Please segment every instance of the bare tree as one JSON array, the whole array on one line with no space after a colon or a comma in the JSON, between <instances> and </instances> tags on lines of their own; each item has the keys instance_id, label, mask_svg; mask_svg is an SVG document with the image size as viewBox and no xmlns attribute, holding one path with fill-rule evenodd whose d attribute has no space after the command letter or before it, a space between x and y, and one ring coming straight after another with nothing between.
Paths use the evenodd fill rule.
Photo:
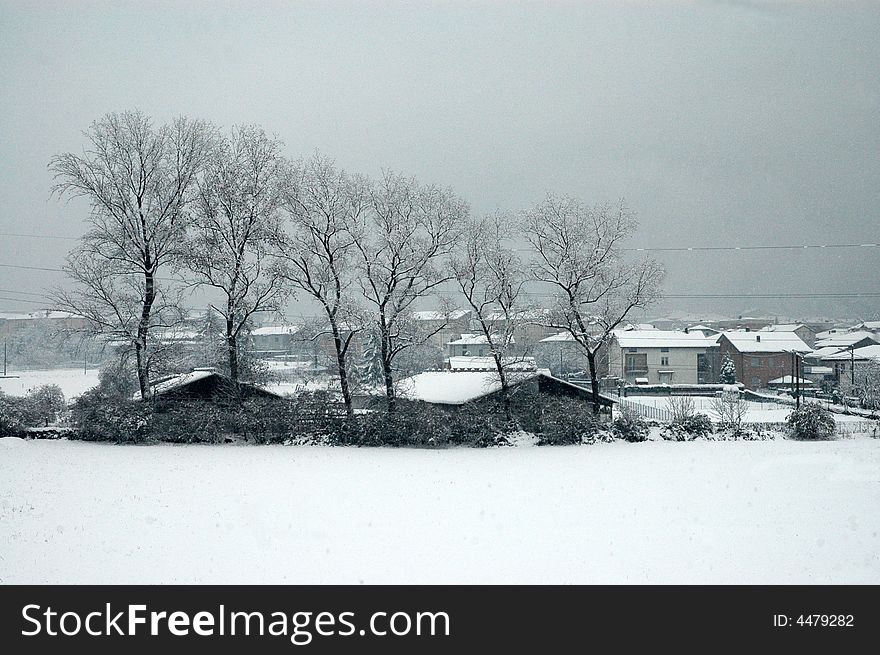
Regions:
<instances>
[{"instance_id":1,"label":"bare tree","mask_svg":"<svg viewBox=\"0 0 880 655\"><path fill-rule=\"evenodd\" d=\"M441 259L451 250L459 225L468 213L468 206L449 189L421 185L414 179L387 172L371 187L369 208L355 234L361 272L358 280L363 296L375 310L376 330L378 334L388 410L395 411L394 360L405 349L423 341L443 328L439 327L430 334L415 337L406 330L407 318L414 301L431 293L441 284L451 279L452 275L442 264Z\"/></svg>"},{"instance_id":2,"label":"bare tree","mask_svg":"<svg viewBox=\"0 0 880 655\"><path fill-rule=\"evenodd\" d=\"M633 309L647 307L659 298L664 269L650 257L640 261L628 261L623 256L621 244L637 227L634 214L622 201L614 206L606 204L589 207L573 197L548 195L542 202L522 215L526 238L532 246L536 255L532 270L535 280L550 285L555 300L553 327L568 332L584 352L589 364L594 413L599 414L599 388L596 361L598 352L610 339L613 331Z\"/></svg>"},{"instance_id":3,"label":"bare tree","mask_svg":"<svg viewBox=\"0 0 880 655\"><path fill-rule=\"evenodd\" d=\"M472 310L472 316L485 339L501 385L501 395L506 418L512 421L510 382L508 371L522 360L512 356L515 330L523 315L521 304L521 292L526 279L525 269L514 251L504 245L508 225L499 213L491 217L470 221L465 229L460 250L452 264L456 282L468 305Z\"/></svg>"},{"instance_id":4,"label":"bare tree","mask_svg":"<svg viewBox=\"0 0 880 655\"><path fill-rule=\"evenodd\" d=\"M743 430L743 424L748 412L749 404L747 400L743 398L740 392L734 388L734 390L725 390L718 396L712 399L710 405L714 414L717 418L719 425L723 428L730 429L735 436L739 436Z\"/></svg>"},{"instance_id":5,"label":"bare tree","mask_svg":"<svg viewBox=\"0 0 880 655\"><path fill-rule=\"evenodd\" d=\"M347 356L353 339L362 329L358 309L351 292L357 273L357 251L355 235L367 209L369 197L364 181L336 168L331 160L316 154L293 172L285 194L285 206L289 213L291 229L280 241L280 255L289 265L288 279L296 288L305 292L320 304L329 324L336 356L336 366L347 414L353 417L354 411L348 372Z\"/></svg>"},{"instance_id":6,"label":"bare tree","mask_svg":"<svg viewBox=\"0 0 880 655\"><path fill-rule=\"evenodd\" d=\"M54 192L61 195L86 197L93 208L88 220L92 228L83 238L80 246L68 260L66 269L77 284L75 291L57 294L60 307L88 320L96 333L110 333L130 341L134 348L140 392L145 399L150 395L148 359L149 332L155 325L154 315L160 294L158 271L174 266L186 227L186 209L192 198L192 187L207 150L212 130L205 122L180 118L157 128L149 117L137 110L117 114L108 114L94 123L86 133L89 145L82 155L66 153L53 157L49 165L55 176Z\"/></svg>"},{"instance_id":7,"label":"bare tree","mask_svg":"<svg viewBox=\"0 0 880 655\"><path fill-rule=\"evenodd\" d=\"M273 253L273 246L280 228L280 212L286 167L280 152L281 144L255 125L233 128L229 136L216 138L206 162L205 172L198 186L198 200L195 204L192 234L187 244L186 262L194 284L205 285L219 291L224 301L213 306L225 322L225 340L230 377L237 383L239 379L239 337L253 315L258 312L278 311L287 294L283 268Z\"/></svg>"}]
</instances>

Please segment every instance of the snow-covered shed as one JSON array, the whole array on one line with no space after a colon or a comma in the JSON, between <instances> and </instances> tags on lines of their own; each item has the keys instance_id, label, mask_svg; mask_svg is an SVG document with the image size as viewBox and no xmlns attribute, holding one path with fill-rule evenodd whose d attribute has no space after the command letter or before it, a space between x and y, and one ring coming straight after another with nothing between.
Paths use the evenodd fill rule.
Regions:
<instances>
[{"instance_id":1,"label":"snow-covered shed","mask_svg":"<svg viewBox=\"0 0 880 655\"><path fill-rule=\"evenodd\" d=\"M157 379L151 383L151 390L154 398L168 401L191 400L222 401L234 397L236 393L233 380L227 376L221 374L212 368L196 368L190 372ZM242 397L282 398L283 396L253 384L245 382L238 382L238 394Z\"/></svg>"},{"instance_id":2,"label":"snow-covered shed","mask_svg":"<svg viewBox=\"0 0 880 655\"><path fill-rule=\"evenodd\" d=\"M397 387L399 397L433 404L457 406L484 401L497 398L501 390L499 375L495 371L447 370L425 372L400 380ZM508 378L510 384L520 390L525 384L531 391L540 394L574 397L592 402L591 390L555 377L545 370L536 371L509 371ZM605 407L610 407L616 401L609 396L600 393L600 404Z\"/></svg>"}]
</instances>

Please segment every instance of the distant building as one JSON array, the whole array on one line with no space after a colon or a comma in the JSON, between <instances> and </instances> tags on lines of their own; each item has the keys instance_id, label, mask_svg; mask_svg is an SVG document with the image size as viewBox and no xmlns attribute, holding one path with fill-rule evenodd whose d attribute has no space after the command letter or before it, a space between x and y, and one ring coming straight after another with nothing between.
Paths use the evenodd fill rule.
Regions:
<instances>
[{"instance_id":1,"label":"distant building","mask_svg":"<svg viewBox=\"0 0 880 655\"><path fill-rule=\"evenodd\" d=\"M805 343L812 348L815 344L816 340L816 334L814 330L805 324L772 324L760 329L761 332L791 332L795 334Z\"/></svg>"},{"instance_id":2,"label":"distant building","mask_svg":"<svg viewBox=\"0 0 880 655\"><path fill-rule=\"evenodd\" d=\"M863 376L867 373L869 368L880 365L880 345L874 344L851 349L840 349L835 353L825 354L822 358L822 363L833 369L833 378L837 383L861 380Z\"/></svg>"},{"instance_id":3,"label":"distant building","mask_svg":"<svg viewBox=\"0 0 880 655\"><path fill-rule=\"evenodd\" d=\"M832 335L827 338L821 340L817 340L814 345L817 349L832 347L843 348L859 348L867 346L880 344L880 335L865 331L853 331L851 332L844 332Z\"/></svg>"},{"instance_id":4,"label":"distant building","mask_svg":"<svg viewBox=\"0 0 880 655\"><path fill-rule=\"evenodd\" d=\"M447 356L451 358L456 357L487 357L491 355L491 348L487 336L473 333L465 333L459 338L451 341L447 343ZM511 338L511 346L515 344L515 340ZM495 335L492 339L500 338Z\"/></svg>"},{"instance_id":5,"label":"distant building","mask_svg":"<svg viewBox=\"0 0 880 655\"><path fill-rule=\"evenodd\" d=\"M691 384L715 382L717 365L712 352L715 348L717 337L713 335L706 336L700 331L656 330L615 330L609 348L608 377L616 377L628 384L635 384L637 379L642 379L641 384Z\"/></svg>"},{"instance_id":6,"label":"distant building","mask_svg":"<svg viewBox=\"0 0 880 655\"><path fill-rule=\"evenodd\" d=\"M303 352L302 325L292 324L282 324L259 327L252 330L250 334L254 352L261 356L288 355Z\"/></svg>"},{"instance_id":7,"label":"distant building","mask_svg":"<svg viewBox=\"0 0 880 655\"><path fill-rule=\"evenodd\" d=\"M438 310L420 311L413 312L413 318L419 325L423 334L432 334L424 344L444 351L448 342L459 338L470 331L471 316L472 312L458 309L446 312Z\"/></svg>"},{"instance_id":8,"label":"distant building","mask_svg":"<svg viewBox=\"0 0 880 655\"><path fill-rule=\"evenodd\" d=\"M768 388L770 381L793 373L792 354L805 355L811 352L811 348L793 332L741 331L723 332L718 339L719 354L722 361L728 355L736 366L736 380L744 384L747 389L754 389Z\"/></svg>"},{"instance_id":9,"label":"distant building","mask_svg":"<svg viewBox=\"0 0 880 655\"><path fill-rule=\"evenodd\" d=\"M42 327L59 331L76 331L83 330L89 327L89 323L85 318L66 312L51 310L39 310L34 312L24 313L8 313L0 314L0 337L11 336L16 333L32 328Z\"/></svg>"}]
</instances>

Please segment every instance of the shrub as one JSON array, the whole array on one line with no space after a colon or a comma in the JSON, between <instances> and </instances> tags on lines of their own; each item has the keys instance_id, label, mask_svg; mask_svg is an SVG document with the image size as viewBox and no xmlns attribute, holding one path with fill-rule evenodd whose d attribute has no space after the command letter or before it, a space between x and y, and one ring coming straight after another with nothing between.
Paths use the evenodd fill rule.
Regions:
<instances>
[{"instance_id":1,"label":"shrub","mask_svg":"<svg viewBox=\"0 0 880 655\"><path fill-rule=\"evenodd\" d=\"M622 406L618 415L613 421L611 427L612 432L616 437L629 442L642 442L647 440L649 433L649 429L647 424L642 417L632 410Z\"/></svg>"},{"instance_id":2,"label":"shrub","mask_svg":"<svg viewBox=\"0 0 880 655\"><path fill-rule=\"evenodd\" d=\"M802 407L791 412L787 418L789 435L794 439L813 440L833 439L836 431L836 426L832 412L815 403L806 403Z\"/></svg>"},{"instance_id":3,"label":"shrub","mask_svg":"<svg viewBox=\"0 0 880 655\"><path fill-rule=\"evenodd\" d=\"M536 404L538 410L535 424L530 426L538 437L538 445L563 445L580 444L590 440L603 427L600 419L593 413L591 404L583 400L573 398L559 397L544 400Z\"/></svg>"},{"instance_id":4,"label":"shrub","mask_svg":"<svg viewBox=\"0 0 880 655\"><path fill-rule=\"evenodd\" d=\"M110 396L100 389L100 387L86 392L78 397L71 410L71 422L76 431L76 437L84 440L99 441L130 442L134 443L146 441L151 437L152 408L149 403Z\"/></svg>"},{"instance_id":5,"label":"shrub","mask_svg":"<svg viewBox=\"0 0 880 655\"><path fill-rule=\"evenodd\" d=\"M677 419L673 419L661 432L662 438L666 440L679 441L689 441L698 438L705 438L712 433L712 425L711 421L707 415L699 413Z\"/></svg>"},{"instance_id":6,"label":"shrub","mask_svg":"<svg viewBox=\"0 0 880 655\"><path fill-rule=\"evenodd\" d=\"M0 390L0 437L7 436L17 436L25 426L23 422L23 416L25 411L23 398L7 395Z\"/></svg>"},{"instance_id":7,"label":"shrub","mask_svg":"<svg viewBox=\"0 0 880 655\"><path fill-rule=\"evenodd\" d=\"M64 395L60 386L48 384L29 390L25 399L26 421L29 426L48 426L50 422L54 422L66 408Z\"/></svg>"}]
</instances>

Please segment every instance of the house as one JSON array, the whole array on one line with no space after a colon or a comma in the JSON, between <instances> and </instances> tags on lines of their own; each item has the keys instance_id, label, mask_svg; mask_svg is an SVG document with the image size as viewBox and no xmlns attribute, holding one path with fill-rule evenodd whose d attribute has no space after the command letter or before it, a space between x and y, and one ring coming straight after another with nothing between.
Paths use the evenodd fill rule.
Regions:
<instances>
[{"instance_id":1,"label":"house","mask_svg":"<svg viewBox=\"0 0 880 655\"><path fill-rule=\"evenodd\" d=\"M514 323L513 332L518 344L517 346L522 353L529 351L544 338L556 333L559 328L549 327L551 320L551 311L544 309L520 310L508 318L503 312L498 311L489 313L485 319L490 331L504 331L505 322L509 320Z\"/></svg>"},{"instance_id":2,"label":"house","mask_svg":"<svg viewBox=\"0 0 880 655\"><path fill-rule=\"evenodd\" d=\"M880 344L880 336L874 334L866 331L853 331L833 335L825 339L816 341L815 346L817 348L834 347L850 349L859 348L866 346Z\"/></svg>"},{"instance_id":3,"label":"house","mask_svg":"<svg viewBox=\"0 0 880 655\"><path fill-rule=\"evenodd\" d=\"M535 358L539 365L550 370L557 376L569 375L573 373L582 374L588 371L589 364L584 350L581 345L577 343L570 332L564 331L541 339L534 350ZM607 354L607 347L601 345L596 354L597 376L602 377L607 376L608 369Z\"/></svg>"},{"instance_id":4,"label":"house","mask_svg":"<svg viewBox=\"0 0 880 655\"><path fill-rule=\"evenodd\" d=\"M722 333L718 339L720 361L729 356L734 363L736 370L736 380L743 383L747 389L756 389L767 388L770 381L794 372L793 353L802 356L811 352L811 348L793 332L757 331L731 331Z\"/></svg>"},{"instance_id":5,"label":"house","mask_svg":"<svg viewBox=\"0 0 880 655\"><path fill-rule=\"evenodd\" d=\"M856 331L869 332L878 336L880 336L880 321L866 321L852 327L850 331Z\"/></svg>"},{"instance_id":6,"label":"house","mask_svg":"<svg viewBox=\"0 0 880 655\"><path fill-rule=\"evenodd\" d=\"M608 378L618 378L628 384L635 384L637 379L642 379L641 384L691 384L715 382L717 366L714 355L717 337L699 331L659 330L614 330L608 356Z\"/></svg>"},{"instance_id":7,"label":"house","mask_svg":"<svg viewBox=\"0 0 880 655\"><path fill-rule=\"evenodd\" d=\"M236 390L232 379L219 373L213 368L195 368L191 372L163 377L150 382L153 400L174 401L199 400L217 402L227 401L236 396ZM282 398L282 396L250 383L239 382L237 394L241 397ZM134 398L140 399L139 392Z\"/></svg>"},{"instance_id":8,"label":"house","mask_svg":"<svg viewBox=\"0 0 880 655\"><path fill-rule=\"evenodd\" d=\"M6 337L32 328L44 328L58 332L76 332L88 328L89 322L84 318L68 312L52 310L39 310L34 312L24 313L5 313L0 316L0 337Z\"/></svg>"},{"instance_id":9,"label":"house","mask_svg":"<svg viewBox=\"0 0 880 655\"><path fill-rule=\"evenodd\" d=\"M486 357L491 355L491 348L489 341L485 335L470 333L465 333L459 338L447 343L447 353L448 357ZM510 346L515 345L515 340L511 337ZM493 335L493 341L501 338L497 335Z\"/></svg>"},{"instance_id":10,"label":"house","mask_svg":"<svg viewBox=\"0 0 880 655\"><path fill-rule=\"evenodd\" d=\"M289 355L301 352L303 348L303 341L301 333L303 329L303 325L291 324L281 324L258 327L252 330L250 334L254 352L261 356Z\"/></svg>"},{"instance_id":11,"label":"house","mask_svg":"<svg viewBox=\"0 0 880 655\"><path fill-rule=\"evenodd\" d=\"M873 344L866 346L850 349L839 349L836 353L832 353L822 356L822 363L833 369L833 377L836 382L851 382L863 378L870 369L880 366L880 345Z\"/></svg>"},{"instance_id":12,"label":"house","mask_svg":"<svg viewBox=\"0 0 880 655\"><path fill-rule=\"evenodd\" d=\"M773 324L761 328L760 332L791 332L795 334L805 343L812 348L816 342L816 332L811 328L804 324Z\"/></svg>"},{"instance_id":13,"label":"house","mask_svg":"<svg viewBox=\"0 0 880 655\"><path fill-rule=\"evenodd\" d=\"M420 328L418 332L431 335L424 344L444 351L448 342L458 339L464 334L470 332L471 311L458 309L447 311L434 310L413 312L412 317Z\"/></svg>"}]
</instances>

